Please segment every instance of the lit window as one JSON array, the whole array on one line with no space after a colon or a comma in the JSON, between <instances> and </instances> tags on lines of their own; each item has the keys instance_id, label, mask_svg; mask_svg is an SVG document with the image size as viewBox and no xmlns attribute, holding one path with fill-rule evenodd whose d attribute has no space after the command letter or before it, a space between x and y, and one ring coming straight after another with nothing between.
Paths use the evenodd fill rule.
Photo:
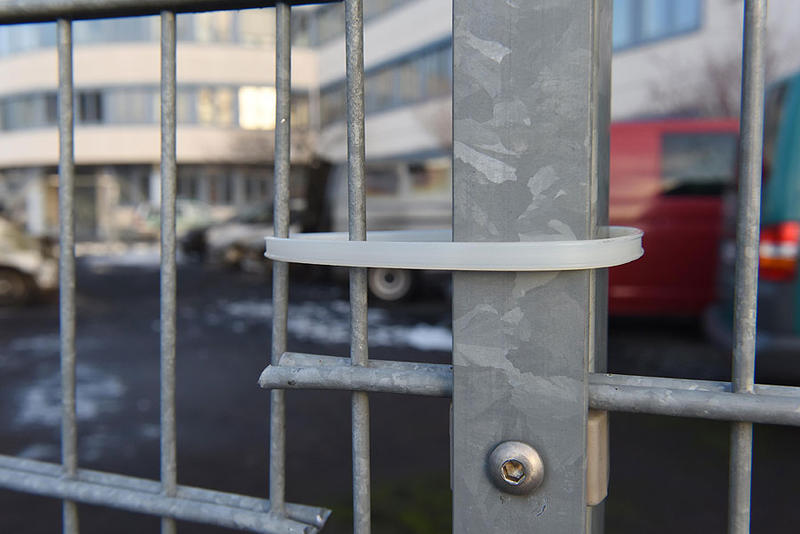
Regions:
<instances>
[{"instance_id":1,"label":"lit window","mask_svg":"<svg viewBox=\"0 0 800 534\"><path fill-rule=\"evenodd\" d=\"M244 129L255 129L271 130L275 128L276 97L276 92L274 87L266 87L244 86L239 89L238 99L239 107L239 126Z\"/></svg>"},{"instance_id":2,"label":"lit window","mask_svg":"<svg viewBox=\"0 0 800 534\"><path fill-rule=\"evenodd\" d=\"M220 89L202 88L197 92L197 114L198 122L202 124L213 125L228 126L233 124L233 93L231 89L224 88Z\"/></svg>"}]
</instances>

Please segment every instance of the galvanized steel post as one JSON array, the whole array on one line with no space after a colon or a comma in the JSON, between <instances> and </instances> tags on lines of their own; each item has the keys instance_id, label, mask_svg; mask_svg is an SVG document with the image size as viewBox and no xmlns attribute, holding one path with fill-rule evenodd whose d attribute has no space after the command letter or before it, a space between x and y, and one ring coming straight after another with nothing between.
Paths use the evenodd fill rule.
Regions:
<instances>
[{"instance_id":1,"label":"galvanized steel post","mask_svg":"<svg viewBox=\"0 0 800 534\"><path fill-rule=\"evenodd\" d=\"M508 2L504 0L454 0L454 240L459 241L522 241L595 237L596 226L605 221L606 202L611 10L609 0L583 0ZM591 365L603 366L604 318L596 310L605 308L604 293L596 288L594 275L587 271L540 273L458 273L454 275L453 317L454 409L454 533L537 532L583 534L591 522L585 500L587 377ZM527 495L510 495L494 487L487 472L487 457L499 443L514 440L534 447L544 463L543 485Z\"/></svg>"},{"instance_id":2,"label":"galvanized steel post","mask_svg":"<svg viewBox=\"0 0 800 534\"><path fill-rule=\"evenodd\" d=\"M177 436L175 407L177 279L176 246L176 195L177 187L176 128L176 14L165 10L161 15L161 62L160 101L161 123L161 157L160 172L161 182L160 237L161 246L160 267L160 367L161 477L164 497L175 497L177 490ZM162 518L161 534L174 534L177 528L174 519Z\"/></svg>"},{"instance_id":3,"label":"galvanized steel post","mask_svg":"<svg viewBox=\"0 0 800 534\"><path fill-rule=\"evenodd\" d=\"M734 334L732 380L733 392L746 395L754 393L760 218L764 101L767 0L747 0L744 6L744 23L741 104L741 130L739 154L739 179L735 279ZM731 436L728 530L731 534L747 534L750 530L750 514L753 436L751 422L739 422L732 425Z\"/></svg>"},{"instance_id":4,"label":"galvanized steel post","mask_svg":"<svg viewBox=\"0 0 800 534\"><path fill-rule=\"evenodd\" d=\"M58 90L59 128L59 281L60 358L62 397L61 445L62 451L62 461L65 477L72 478L76 476L78 463L76 397L76 358L75 335L76 329L75 278L75 223L74 200L75 177L74 140L74 92L72 44L72 24L70 20L58 19L57 26L59 84ZM63 534L75 534L79 532L77 507L75 502L65 501L63 505Z\"/></svg>"},{"instance_id":5,"label":"galvanized steel post","mask_svg":"<svg viewBox=\"0 0 800 534\"><path fill-rule=\"evenodd\" d=\"M280 1L276 6L276 102L274 184L274 236L279 237L289 237L290 215L291 123L291 5ZM280 516L285 515L286 461L286 434L285 391L273 390L270 397L269 496L271 504L270 512ZM287 346L287 336L289 276L289 264L284 262L273 262L273 314L271 356L271 363L276 365Z\"/></svg>"}]
</instances>

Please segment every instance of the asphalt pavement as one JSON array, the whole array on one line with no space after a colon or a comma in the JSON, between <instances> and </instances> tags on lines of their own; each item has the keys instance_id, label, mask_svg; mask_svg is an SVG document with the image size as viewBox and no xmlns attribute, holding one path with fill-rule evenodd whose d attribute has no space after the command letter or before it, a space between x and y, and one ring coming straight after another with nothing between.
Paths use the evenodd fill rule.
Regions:
<instances>
[{"instance_id":1,"label":"asphalt pavement","mask_svg":"<svg viewBox=\"0 0 800 534\"><path fill-rule=\"evenodd\" d=\"M177 398L179 483L264 497L268 436L268 394L255 383L268 358L271 313L269 282L258 275L231 272L184 262L179 267ZM155 258L146 254L132 258L85 257L78 263L78 388L79 462L82 467L156 479L159 471L158 388L158 272ZM624 414L611 414L611 483L606 512L606 533L724 532L727 496L728 429L724 423ZM371 395L373 498L373 531L377 533L442 533L450 530L448 400L376 394ZM57 302L51 299L32 307L0 309L0 453L48 461L59 461L60 393ZM343 392L291 391L287 393L289 500L334 508L326 533L350 532L351 481L349 395ZM693 322L612 320L609 337L609 371L725 380L728 374L726 355L709 346ZM800 522L797 482L800 477L800 429L756 426L753 497L753 533L794 532ZM450 305L440 295L395 305L370 307L370 355L374 358L449 363ZM348 352L347 289L315 277L301 276L292 281L289 332L290 350L347 356ZM61 513L59 501L0 490L0 533L59 533ZM158 532L158 519L108 509L80 505L82 533ZM215 533L227 530L186 523L179 526L181 532Z\"/></svg>"}]
</instances>

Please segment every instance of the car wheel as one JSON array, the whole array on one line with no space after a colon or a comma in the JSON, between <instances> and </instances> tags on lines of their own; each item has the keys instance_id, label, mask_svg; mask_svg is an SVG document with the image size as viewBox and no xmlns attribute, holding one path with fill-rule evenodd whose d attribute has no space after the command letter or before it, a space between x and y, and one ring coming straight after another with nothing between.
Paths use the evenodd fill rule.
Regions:
<instances>
[{"instance_id":1,"label":"car wheel","mask_svg":"<svg viewBox=\"0 0 800 534\"><path fill-rule=\"evenodd\" d=\"M4 268L0 270L0 305L5 306L23 304L29 301L31 296L31 287L23 274L15 270Z\"/></svg>"},{"instance_id":2,"label":"car wheel","mask_svg":"<svg viewBox=\"0 0 800 534\"><path fill-rule=\"evenodd\" d=\"M395 301L400 300L406 297L410 294L413 284L412 273L407 270L382 268L377 268L369 270L368 284L371 294L377 298L384 301Z\"/></svg>"}]
</instances>

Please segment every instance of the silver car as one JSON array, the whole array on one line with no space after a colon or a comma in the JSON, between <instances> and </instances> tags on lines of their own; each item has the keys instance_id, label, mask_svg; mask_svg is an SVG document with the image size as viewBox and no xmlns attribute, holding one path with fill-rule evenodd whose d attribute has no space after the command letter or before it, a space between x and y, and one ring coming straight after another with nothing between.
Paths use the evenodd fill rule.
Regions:
<instances>
[{"instance_id":1,"label":"silver car","mask_svg":"<svg viewBox=\"0 0 800 534\"><path fill-rule=\"evenodd\" d=\"M7 219L0 217L0 305L6 306L23 304L28 302L37 295L58 288L58 265L56 260L47 248L38 240L26 234L16 225Z\"/></svg>"}]
</instances>

